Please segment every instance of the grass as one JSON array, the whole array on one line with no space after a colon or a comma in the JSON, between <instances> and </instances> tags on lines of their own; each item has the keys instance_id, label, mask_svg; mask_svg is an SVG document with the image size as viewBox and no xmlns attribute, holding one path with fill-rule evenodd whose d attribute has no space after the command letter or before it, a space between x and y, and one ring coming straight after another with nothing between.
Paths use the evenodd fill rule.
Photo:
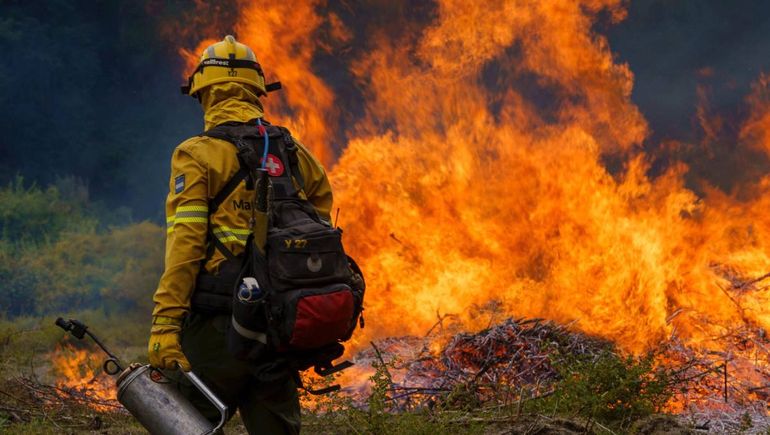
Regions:
<instances>
[{"instance_id":1,"label":"grass","mask_svg":"<svg viewBox=\"0 0 770 435\"><path fill-rule=\"evenodd\" d=\"M688 433L675 420L659 414L661 407L671 395L672 388L666 371L656 367L652 357L633 358L608 350L592 356L559 355L552 362L560 376L545 389L550 392L537 398L525 397L514 400L486 396L481 399L474 385L458 384L450 391L433 399L424 406L403 407L394 399L390 369L394 363L379 362L371 379L371 393L364 403L354 403L352 399L337 393L318 401L316 407L303 409L304 433L321 434L398 434L414 435L516 433L653 433L661 427L674 429L674 433ZM19 414L12 411L8 397L0 393L0 432L12 434L84 433L117 434L145 433L136 421L127 414L119 412L100 413L83 406L48 408L41 405L42 414ZM50 363L45 357L62 340L63 332L53 324L54 318L23 317L10 321L0 321L0 381L5 382L17 376L33 376L49 382ZM125 361L145 361L144 345L149 321L111 317L99 311L85 311L70 316L81 320ZM246 432L237 417L226 426L227 433L241 434ZM313 380L315 389L335 381L333 380ZM519 389L501 388L507 395ZM0 383L0 392L6 391Z\"/></svg>"},{"instance_id":2,"label":"grass","mask_svg":"<svg viewBox=\"0 0 770 435\"><path fill-rule=\"evenodd\" d=\"M339 396L324 404L323 408L306 416L304 424L312 434L406 434L410 435L516 433L596 433L600 434L629 433L657 433L662 427L677 433L687 433L688 429L682 426L673 418L658 414L673 392L667 371L656 367L651 356L639 358L618 355L608 349L596 355L579 357L568 355L555 358L552 362L559 372L559 378L550 387L549 393L537 398L521 398L514 402L502 398L481 402L474 386L459 384L451 391L425 406L414 409L398 409L392 399L391 378L389 368L393 363L375 363L376 370L371 378L372 390L365 406L355 406L349 398Z\"/></svg>"}]
</instances>

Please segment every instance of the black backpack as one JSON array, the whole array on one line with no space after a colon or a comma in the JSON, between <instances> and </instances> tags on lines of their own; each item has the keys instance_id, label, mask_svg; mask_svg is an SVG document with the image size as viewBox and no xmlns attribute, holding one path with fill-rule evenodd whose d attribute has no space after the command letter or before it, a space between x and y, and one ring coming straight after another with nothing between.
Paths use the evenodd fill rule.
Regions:
<instances>
[{"instance_id":1,"label":"black backpack","mask_svg":"<svg viewBox=\"0 0 770 435\"><path fill-rule=\"evenodd\" d=\"M365 286L362 271L345 252L342 243L342 231L319 217L314 207L300 193L303 188L303 179L298 167L297 146L287 129L266 123L262 125L235 123L227 123L208 130L203 135L225 140L235 145L240 165L239 170L209 204L209 215L213 214L242 181L246 180L247 189L255 190L255 202L249 205L253 214L263 212L268 232L255 240L254 234L249 236L244 253L235 257L209 226L207 260L217 248L226 257L217 275L207 274L203 268L197 280L191 306L194 311L213 314L232 313L232 321L227 333L228 348L238 359L259 360L268 357L286 359L297 371L314 367L319 374L327 375L352 365L346 361L336 366L331 362L344 353L343 342L349 339L358 324L363 327L363 302ZM269 168L262 164L266 157Z\"/></svg>"}]
</instances>

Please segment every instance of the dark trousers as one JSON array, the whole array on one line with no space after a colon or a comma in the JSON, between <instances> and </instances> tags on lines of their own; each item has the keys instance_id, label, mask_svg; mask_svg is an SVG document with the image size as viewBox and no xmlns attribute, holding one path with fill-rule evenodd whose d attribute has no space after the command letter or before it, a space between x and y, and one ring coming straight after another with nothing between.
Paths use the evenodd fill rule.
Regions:
<instances>
[{"instance_id":1,"label":"dark trousers","mask_svg":"<svg viewBox=\"0 0 770 435\"><path fill-rule=\"evenodd\" d=\"M184 354L191 363L192 369L215 394L229 407L231 415L237 408L249 434L298 434L300 430L300 410L296 383L290 371L284 367L273 362L256 363L237 359L226 350L225 332L230 319L229 315L215 316L206 316L194 313L188 316L182 331L181 343ZM177 373L171 377L177 382L179 390L210 420L218 422L220 417L218 412L198 390L184 377Z\"/></svg>"}]
</instances>

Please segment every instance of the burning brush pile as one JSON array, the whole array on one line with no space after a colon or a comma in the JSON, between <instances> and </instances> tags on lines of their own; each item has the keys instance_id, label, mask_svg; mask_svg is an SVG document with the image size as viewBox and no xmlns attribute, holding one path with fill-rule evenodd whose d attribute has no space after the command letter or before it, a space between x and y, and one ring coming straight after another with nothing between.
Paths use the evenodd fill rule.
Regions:
<instances>
[{"instance_id":1,"label":"burning brush pile","mask_svg":"<svg viewBox=\"0 0 770 435\"><path fill-rule=\"evenodd\" d=\"M356 360L360 364L378 367L387 367L392 380L393 402L395 407L404 410L426 405L460 386L470 389L478 402L482 403L500 399L502 395L522 395L525 388L529 397L536 397L548 393L549 387L560 376L554 365L557 356L571 355L576 357L597 355L612 348L608 342L569 332L565 327L538 319L522 320L509 319L497 325L474 334L462 333L453 336L439 353L435 355L430 351L430 338L391 338L372 343L372 348L358 354Z\"/></svg>"},{"instance_id":2,"label":"burning brush pile","mask_svg":"<svg viewBox=\"0 0 770 435\"><path fill-rule=\"evenodd\" d=\"M475 420L494 424L527 421L533 416L559 415L577 419L576 432L602 428L602 423L625 431L635 422L653 415L670 414L678 417L651 426L686 431L720 433L754 429L763 432L770 424L767 414L767 404L770 397L770 367L759 361L768 361L770 341L761 330L742 329L720 337L730 352L704 352L688 347L675 337L653 353L640 357L624 355L609 341L577 332L569 325L561 325L540 319L508 319L475 333L459 333L441 339L434 336L390 338L377 341L356 356L358 365L373 368L374 388L382 388L389 412L399 413L426 410L465 410L476 414L491 410L496 417ZM374 393L370 390L348 390L359 406L366 407ZM439 351L431 350L438 341L446 342Z\"/></svg>"},{"instance_id":3,"label":"burning brush pile","mask_svg":"<svg viewBox=\"0 0 770 435\"><path fill-rule=\"evenodd\" d=\"M7 419L7 423L27 423L33 421L40 421L42 425L57 428L62 431L81 430L96 430L119 423L124 424L127 419L127 414L115 398L114 380L103 372L100 350L78 347L68 343L57 346L56 350L49 355L51 372L41 376L33 374L11 377L0 382L0 411ZM54 382L49 382L50 376L54 378Z\"/></svg>"}]
</instances>

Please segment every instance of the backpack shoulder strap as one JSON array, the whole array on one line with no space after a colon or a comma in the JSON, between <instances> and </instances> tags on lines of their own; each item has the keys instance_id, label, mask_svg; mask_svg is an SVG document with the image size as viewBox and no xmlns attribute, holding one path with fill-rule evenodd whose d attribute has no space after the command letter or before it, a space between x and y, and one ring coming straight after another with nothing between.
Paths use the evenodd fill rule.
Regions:
<instances>
[{"instance_id":1,"label":"backpack shoulder strap","mask_svg":"<svg viewBox=\"0 0 770 435\"><path fill-rule=\"evenodd\" d=\"M297 154L298 150L298 147L290 132L286 127L274 125L265 122L265 126L271 138L279 138L281 150L288 162L286 169L288 174L297 183L299 190L304 191L304 179L299 167L299 163Z\"/></svg>"},{"instance_id":2,"label":"backpack shoulder strap","mask_svg":"<svg viewBox=\"0 0 770 435\"><path fill-rule=\"evenodd\" d=\"M215 213L224 201L237 187L240 183L242 181L247 178L249 174L243 167L239 159L240 166L237 172L227 181L223 187L214 197L209 203L209 215ZM201 136L205 136L228 141L238 148L238 145L235 138L230 134L225 126L218 126L201 133Z\"/></svg>"},{"instance_id":3,"label":"backpack shoulder strap","mask_svg":"<svg viewBox=\"0 0 770 435\"><path fill-rule=\"evenodd\" d=\"M221 190L209 201L208 210L209 217L215 213L221 205L232 193L244 179L247 179L249 175L248 171L244 168L242 161L239 157L239 169L225 184ZM231 126L225 125L219 125L202 133L198 136L205 136L223 140L232 143L238 149L240 149L238 141L234 136L230 134ZM204 262L211 258L215 247L229 260L235 259L235 255L218 239L209 224L208 237L210 242L206 254Z\"/></svg>"},{"instance_id":4,"label":"backpack shoulder strap","mask_svg":"<svg viewBox=\"0 0 770 435\"><path fill-rule=\"evenodd\" d=\"M255 166L255 162L244 162L244 157L248 160L258 159L258 156L247 155L249 150L244 148L244 139L251 138L256 140L256 127L249 124L235 123L226 123L214 127L204 132L200 135L228 141L236 147L240 168L225 184L209 203L209 215L213 214L245 178L247 182L247 188L253 188L249 173L248 166ZM304 190L304 178L299 168L298 147L289 130L284 127L275 126L265 121L268 131L280 137L288 160L288 170L290 177L296 181L300 190Z\"/></svg>"},{"instance_id":5,"label":"backpack shoulder strap","mask_svg":"<svg viewBox=\"0 0 770 435\"><path fill-rule=\"evenodd\" d=\"M299 163L297 154L298 152L298 146L288 129L284 127L279 127L283 134L283 141L285 145L291 174L298 183L300 190L304 191L304 178L299 168Z\"/></svg>"}]
</instances>

